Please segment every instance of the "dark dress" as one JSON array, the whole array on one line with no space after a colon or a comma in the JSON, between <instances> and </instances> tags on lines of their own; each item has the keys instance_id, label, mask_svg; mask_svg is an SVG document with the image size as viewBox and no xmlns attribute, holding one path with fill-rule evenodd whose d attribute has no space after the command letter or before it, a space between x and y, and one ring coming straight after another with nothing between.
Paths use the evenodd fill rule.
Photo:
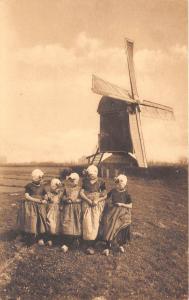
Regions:
<instances>
[{"instance_id":1,"label":"dark dress","mask_svg":"<svg viewBox=\"0 0 189 300\"><path fill-rule=\"evenodd\" d=\"M126 190L122 192L123 191L117 191L116 189L112 189L108 194L108 203L106 209L105 209L102 221L102 239L106 241L110 242L114 241L121 245L125 244L130 238L130 234L131 214L131 210L132 209L121 206L117 206L117 203L129 204L132 203L131 197Z\"/></svg>"},{"instance_id":2,"label":"dark dress","mask_svg":"<svg viewBox=\"0 0 189 300\"><path fill-rule=\"evenodd\" d=\"M17 221L18 229L19 229L24 232L29 233L36 234L34 235L41 234L47 232L46 215L46 205L44 204L38 203L24 199L20 201L20 205L18 213ZM25 187L25 193L27 193L32 197L36 198L41 199L45 196L46 192L44 185L42 184L37 185L33 182L28 184Z\"/></svg>"}]
</instances>

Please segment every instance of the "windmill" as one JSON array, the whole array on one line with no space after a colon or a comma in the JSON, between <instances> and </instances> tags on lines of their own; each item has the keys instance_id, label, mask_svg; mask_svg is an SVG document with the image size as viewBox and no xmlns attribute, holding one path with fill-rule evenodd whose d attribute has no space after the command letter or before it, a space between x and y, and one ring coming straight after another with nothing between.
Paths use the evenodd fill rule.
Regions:
<instances>
[{"instance_id":1,"label":"windmill","mask_svg":"<svg viewBox=\"0 0 189 300\"><path fill-rule=\"evenodd\" d=\"M97 151L94 154L87 157L89 164L99 165L105 153L119 153L127 156L129 155L135 158L138 166L147 168L147 162L146 153L141 121L141 116L165 119L174 119L173 108L153 102L141 99L139 97L137 89L134 67L133 54L134 42L128 39L125 39L125 47L127 58L131 90L129 91L116 85L106 81L94 75L92 77L92 91L97 94L102 95L97 111L100 115L100 131Z\"/></svg>"}]
</instances>

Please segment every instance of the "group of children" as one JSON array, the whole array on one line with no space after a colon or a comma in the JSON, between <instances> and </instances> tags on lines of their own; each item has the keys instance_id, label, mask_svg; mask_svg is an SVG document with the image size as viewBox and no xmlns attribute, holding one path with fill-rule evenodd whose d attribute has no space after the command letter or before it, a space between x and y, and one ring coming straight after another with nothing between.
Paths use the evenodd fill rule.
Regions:
<instances>
[{"instance_id":1,"label":"group of children","mask_svg":"<svg viewBox=\"0 0 189 300\"><path fill-rule=\"evenodd\" d=\"M53 178L49 184L43 184L43 173L40 169L35 169L32 173L32 182L26 185L25 190L25 197L20 202L17 221L18 227L25 241L30 245L37 241L39 245L47 245L52 246L58 236L61 240L61 249L66 253L74 243L79 245L81 241L85 245L87 254L95 254L95 244L98 239L103 240L106 246L102 253L108 257L114 241L118 246L120 251L124 252L124 245L130 238L130 231L132 202L127 190L127 177L121 173L115 180L115 187L111 191L107 193L105 183L102 179L98 178L98 168L91 164L87 169L81 185L78 173L71 173L63 183L57 178Z\"/></svg>"}]
</instances>

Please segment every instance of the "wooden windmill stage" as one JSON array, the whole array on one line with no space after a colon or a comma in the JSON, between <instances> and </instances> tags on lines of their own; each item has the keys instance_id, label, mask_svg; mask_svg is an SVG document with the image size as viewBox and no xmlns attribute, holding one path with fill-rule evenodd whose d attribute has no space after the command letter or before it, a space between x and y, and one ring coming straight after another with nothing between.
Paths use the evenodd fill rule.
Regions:
<instances>
[{"instance_id":1,"label":"wooden windmill stage","mask_svg":"<svg viewBox=\"0 0 189 300\"><path fill-rule=\"evenodd\" d=\"M135 158L136 162L139 167L147 167L147 160L141 121L141 116L165 119L174 119L173 108L149 101L140 99L137 90L134 67L133 56L133 50L134 42L128 39L125 39L125 46L127 58L131 89L130 91L108 82L94 75L92 77L92 91L103 96L101 99L97 110L100 115L100 131L97 152L87 157L89 164L99 165L100 164L105 153L120 154L126 157L130 156Z\"/></svg>"}]
</instances>

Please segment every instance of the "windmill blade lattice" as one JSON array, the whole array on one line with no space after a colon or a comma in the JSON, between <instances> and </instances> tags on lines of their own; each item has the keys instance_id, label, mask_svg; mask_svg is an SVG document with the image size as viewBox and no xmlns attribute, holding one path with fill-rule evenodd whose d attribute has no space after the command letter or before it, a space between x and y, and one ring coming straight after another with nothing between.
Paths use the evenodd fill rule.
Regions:
<instances>
[{"instance_id":1,"label":"windmill blade lattice","mask_svg":"<svg viewBox=\"0 0 189 300\"><path fill-rule=\"evenodd\" d=\"M138 98L138 93L136 83L135 71L134 69L133 52L134 42L128 39L125 39L125 43L127 58L129 72L131 88L132 96L133 99L137 100Z\"/></svg>"},{"instance_id":2,"label":"windmill blade lattice","mask_svg":"<svg viewBox=\"0 0 189 300\"><path fill-rule=\"evenodd\" d=\"M92 75L92 91L103 96L107 96L116 99L123 99L129 102L136 103L134 102L137 102L132 99L130 94L129 91L116 85L104 80L99 77L95 76L97 75Z\"/></svg>"},{"instance_id":3,"label":"windmill blade lattice","mask_svg":"<svg viewBox=\"0 0 189 300\"><path fill-rule=\"evenodd\" d=\"M143 100L143 101L140 105L140 109L142 117L146 117L158 119L167 120L174 120L174 113L172 108L168 106L160 105L160 104L149 101Z\"/></svg>"}]
</instances>

